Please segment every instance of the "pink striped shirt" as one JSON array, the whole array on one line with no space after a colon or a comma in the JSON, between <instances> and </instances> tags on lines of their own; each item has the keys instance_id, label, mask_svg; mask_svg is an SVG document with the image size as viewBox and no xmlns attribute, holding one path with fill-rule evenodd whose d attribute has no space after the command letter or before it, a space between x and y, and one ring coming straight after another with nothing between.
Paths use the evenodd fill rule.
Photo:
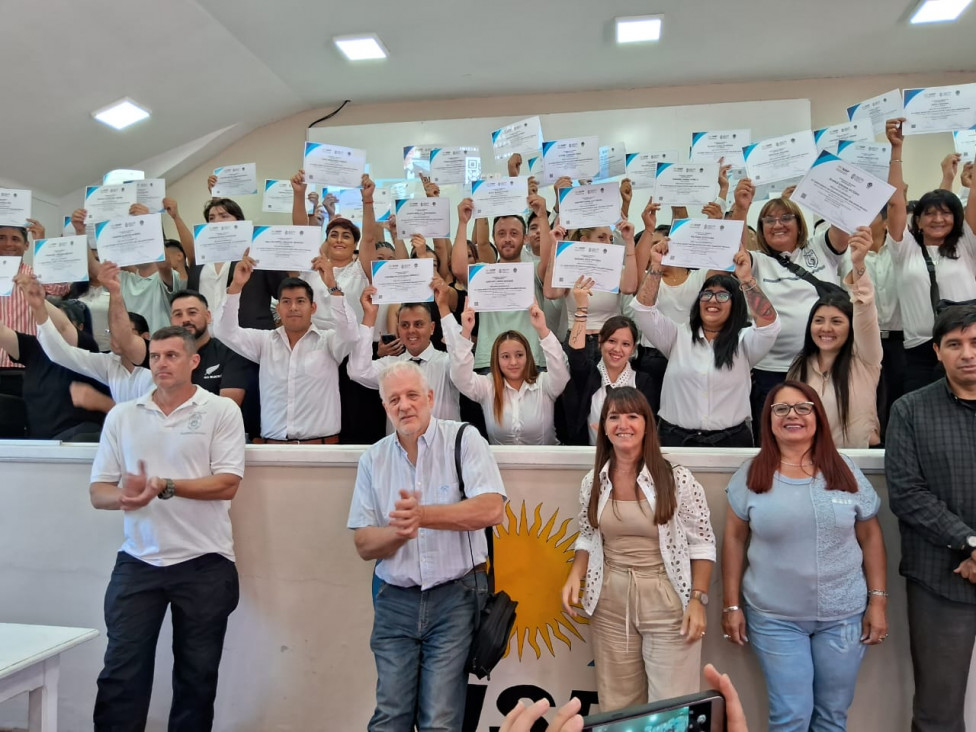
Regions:
<instances>
[{"instance_id":1,"label":"pink striped shirt","mask_svg":"<svg viewBox=\"0 0 976 732\"><path fill-rule=\"evenodd\" d=\"M36 324L27 301L18 287L14 286L12 293L9 297L0 297L0 321L15 331L31 335L36 335ZM51 284L42 286L48 295L63 296L69 291L70 284ZM4 350L0 348L0 368L22 368L21 364L13 362ZM23 262L20 267L19 274L33 274L33 268Z\"/></svg>"}]
</instances>

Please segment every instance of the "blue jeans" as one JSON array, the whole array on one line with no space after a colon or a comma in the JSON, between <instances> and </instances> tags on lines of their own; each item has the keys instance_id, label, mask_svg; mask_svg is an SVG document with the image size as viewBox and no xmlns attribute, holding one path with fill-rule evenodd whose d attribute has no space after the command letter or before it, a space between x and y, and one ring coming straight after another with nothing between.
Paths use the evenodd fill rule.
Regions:
<instances>
[{"instance_id":1,"label":"blue jeans","mask_svg":"<svg viewBox=\"0 0 976 732\"><path fill-rule=\"evenodd\" d=\"M847 725L847 715L854 696L857 675L865 650L860 638L862 630L860 613L841 620L825 621L791 621L771 617L747 606L745 610L749 640L757 656L766 681L769 700L769 732L845 732Z\"/></svg>"},{"instance_id":2,"label":"blue jeans","mask_svg":"<svg viewBox=\"0 0 976 732\"><path fill-rule=\"evenodd\" d=\"M487 597L487 576L479 571L421 592L418 587L404 588L382 582L374 600L374 624L370 643L377 669L377 706L368 726L369 732L406 732L416 727L423 732L432 731L456 732L462 728L467 686L465 667L477 619Z\"/></svg>"}]
</instances>

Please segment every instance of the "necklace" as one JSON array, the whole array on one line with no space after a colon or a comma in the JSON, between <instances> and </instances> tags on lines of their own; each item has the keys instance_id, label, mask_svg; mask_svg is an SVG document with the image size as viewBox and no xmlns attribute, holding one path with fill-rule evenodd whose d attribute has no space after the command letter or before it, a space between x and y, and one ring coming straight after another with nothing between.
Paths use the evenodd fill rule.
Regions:
<instances>
[{"instance_id":1,"label":"necklace","mask_svg":"<svg viewBox=\"0 0 976 732\"><path fill-rule=\"evenodd\" d=\"M795 463L791 463L781 459L780 463L787 466L794 467L804 467L813 466L814 463L812 461L808 462Z\"/></svg>"},{"instance_id":2,"label":"necklace","mask_svg":"<svg viewBox=\"0 0 976 732\"><path fill-rule=\"evenodd\" d=\"M716 334L721 333L721 330L716 330L708 329L703 327L702 329L704 332L709 333Z\"/></svg>"}]
</instances>

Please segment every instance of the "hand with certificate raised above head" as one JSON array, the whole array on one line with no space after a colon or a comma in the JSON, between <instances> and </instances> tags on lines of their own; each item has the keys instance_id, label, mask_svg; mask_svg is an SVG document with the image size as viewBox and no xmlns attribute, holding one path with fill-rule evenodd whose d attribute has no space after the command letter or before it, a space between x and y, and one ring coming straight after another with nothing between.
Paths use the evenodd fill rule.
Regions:
<instances>
[{"instance_id":1,"label":"hand with certificate raised above head","mask_svg":"<svg viewBox=\"0 0 976 732\"><path fill-rule=\"evenodd\" d=\"M217 183L218 178L216 174L212 174L208 176L207 184L208 190L211 194L214 187Z\"/></svg>"},{"instance_id":2,"label":"hand with certificate raised above head","mask_svg":"<svg viewBox=\"0 0 976 732\"><path fill-rule=\"evenodd\" d=\"M129 216L139 216L148 215L150 212L147 206L143 204L139 203L135 203L130 206L129 211Z\"/></svg>"},{"instance_id":3,"label":"hand with certificate raised above head","mask_svg":"<svg viewBox=\"0 0 976 732\"><path fill-rule=\"evenodd\" d=\"M659 203L655 202L653 196L649 198L648 202L642 212L642 221L646 229L652 232L657 228L657 215L661 207Z\"/></svg>"},{"instance_id":4,"label":"hand with certificate raised above head","mask_svg":"<svg viewBox=\"0 0 976 732\"><path fill-rule=\"evenodd\" d=\"M250 250L248 247L234 269L232 281L227 290L227 295L239 294L250 279L251 276L258 262L250 257Z\"/></svg>"},{"instance_id":5,"label":"hand with certificate raised above head","mask_svg":"<svg viewBox=\"0 0 976 732\"><path fill-rule=\"evenodd\" d=\"M517 177L520 173L521 168L523 161L521 154L515 153L508 158L507 165L508 173L509 177Z\"/></svg>"},{"instance_id":6,"label":"hand with certificate raised above head","mask_svg":"<svg viewBox=\"0 0 976 732\"><path fill-rule=\"evenodd\" d=\"M961 154L957 153L949 153L941 162L942 180L939 188L946 190L951 190L955 179L958 173L958 167L961 160Z\"/></svg>"},{"instance_id":7,"label":"hand with certificate raised above head","mask_svg":"<svg viewBox=\"0 0 976 732\"><path fill-rule=\"evenodd\" d=\"M865 271L865 264L866 254L871 250L873 243L873 237L870 228L862 226L857 228L855 232L849 236L849 249L853 270L852 277L855 282Z\"/></svg>"},{"instance_id":8,"label":"hand with certificate raised above head","mask_svg":"<svg viewBox=\"0 0 976 732\"><path fill-rule=\"evenodd\" d=\"M719 173L718 177L719 189L718 198L726 199L730 185L728 174L733 167L731 163L725 163L725 158L723 157L719 159Z\"/></svg>"},{"instance_id":9,"label":"hand with certificate raised above head","mask_svg":"<svg viewBox=\"0 0 976 732\"><path fill-rule=\"evenodd\" d=\"M560 189L571 188L573 185L572 179L567 176L563 176L554 181L553 188L556 198L556 205L558 209L559 193Z\"/></svg>"},{"instance_id":10,"label":"hand with certificate raised above head","mask_svg":"<svg viewBox=\"0 0 976 732\"><path fill-rule=\"evenodd\" d=\"M629 210L633 195L633 187L632 182L629 178L625 178L620 181L619 191L622 203L621 208L621 212L622 218L627 218L629 214Z\"/></svg>"},{"instance_id":11,"label":"hand with certificate raised above head","mask_svg":"<svg viewBox=\"0 0 976 732\"><path fill-rule=\"evenodd\" d=\"M715 202L711 202L702 207L702 212L708 219L723 219L724 217L721 206Z\"/></svg>"},{"instance_id":12,"label":"hand with certificate raised above head","mask_svg":"<svg viewBox=\"0 0 976 732\"><path fill-rule=\"evenodd\" d=\"M307 187L305 177L305 173L303 169L299 169L295 175L290 180L292 189L295 195L303 199L304 199Z\"/></svg>"},{"instance_id":13,"label":"hand with certificate raised above head","mask_svg":"<svg viewBox=\"0 0 976 732\"><path fill-rule=\"evenodd\" d=\"M363 174L361 181L361 193L363 205L373 205L376 187L375 183L368 174Z\"/></svg>"},{"instance_id":14,"label":"hand with certificate raised above head","mask_svg":"<svg viewBox=\"0 0 976 732\"><path fill-rule=\"evenodd\" d=\"M80 208L73 211L70 217L70 222L77 235L82 235L86 233L86 225L85 223L88 217L87 210L83 208Z\"/></svg>"},{"instance_id":15,"label":"hand with certificate raised above head","mask_svg":"<svg viewBox=\"0 0 976 732\"><path fill-rule=\"evenodd\" d=\"M320 254L311 261L311 270L319 272L322 281L327 288L331 289L337 286L333 265L329 258L324 255ZM337 293L331 293L334 295L343 296L341 291Z\"/></svg>"},{"instance_id":16,"label":"hand with certificate raised above head","mask_svg":"<svg viewBox=\"0 0 976 732\"><path fill-rule=\"evenodd\" d=\"M968 162L963 165L960 182L963 187L970 189L972 188L972 184L974 164L973 162Z\"/></svg>"},{"instance_id":17,"label":"hand with certificate raised above head","mask_svg":"<svg viewBox=\"0 0 976 732\"><path fill-rule=\"evenodd\" d=\"M430 177L421 172L417 172L420 178L424 188L425 194L428 198L435 198L440 197L440 189L438 185L431 181Z\"/></svg>"},{"instance_id":18,"label":"hand with certificate raised above head","mask_svg":"<svg viewBox=\"0 0 976 732\"><path fill-rule=\"evenodd\" d=\"M533 195L538 194L539 188L539 183L535 176L528 176L528 191L529 195Z\"/></svg>"},{"instance_id":19,"label":"hand with certificate raised above head","mask_svg":"<svg viewBox=\"0 0 976 732\"><path fill-rule=\"evenodd\" d=\"M469 197L462 199L457 208L458 216L458 222L459 230L467 225L473 214L474 206L473 199Z\"/></svg>"},{"instance_id":20,"label":"hand with certificate raised above head","mask_svg":"<svg viewBox=\"0 0 976 732\"><path fill-rule=\"evenodd\" d=\"M892 158L895 159L895 147L900 154L905 138L903 130L903 124L907 120L903 117L886 120L885 131L886 137L892 146Z\"/></svg>"},{"instance_id":21,"label":"hand with certificate raised above head","mask_svg":"<svg viewBox=\"0 0 976 732\"><path fill-rule=\"evenodd\" d=\"M28 223L27 230L31 238L35 241L44 239L46 234L44 226L37 220L29 217L26 221Z\"/></svg>"},{"instance_id":22,"label":"hand with certificate raised above head","mask_svg":"<svg viewBox=\"0 0 976 732\"><path fill-rule=\"evenodd\" d=\"M750 178L742 178L737 184L734 192L733 219L745 220L754 198L756 189Z\"/></svg>"},{"instance_id":23,"label":"hand with certificate raised above head","mask_svg":"<svg viewBox=\"0 0 976 732\"><path fill-rule=\"evenodd\" d=\"M781 193L780 197L787 200L791 199L792 196L797 186L795 185L788 185Z\"/></svg>"}]
</instances>

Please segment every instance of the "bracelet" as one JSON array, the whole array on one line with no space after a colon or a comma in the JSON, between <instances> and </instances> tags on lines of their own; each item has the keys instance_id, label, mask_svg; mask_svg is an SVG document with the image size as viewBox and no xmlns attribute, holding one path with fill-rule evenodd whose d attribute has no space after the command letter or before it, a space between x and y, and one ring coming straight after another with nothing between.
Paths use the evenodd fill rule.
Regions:
<instances>
[{"instance_id":1,"label":"bracelet","mask_svg":"<svg viewBox=\"0 0 976 732\"><path fill-rule=\"evenodd\" d=\"M873 589L868 591L868 596L874 596L888 598L888 592L884 590Z\"/></svg>"},{"instance_id":2,"label":"bracelet","mask_svg":"<svg viewBox=\"0 0 976 732\"><path fill-rule=\"evenodd\" d=\"M893 163L901 163L904 162L900 159L892 159L888 162Z\"/></svg>"},{"instance_id":3,"label":"bracelet","mask_svg":"<svg viewBox=\"0 0 976 732\"><path fill-rule=\"evenodd\" d=\"M372 199L368 201L364 200L361 202L365 205L372 205L373 203Z\"/></svg>"},{"instance_id":4,"label":"bracelet","mask_svg":"<svg viewBox=\"0 0 976 732\"><path fill-rule=\"evenodd\" d=\"M722 612L725 614L741 610L740 606L736 605L732 605L723 608Z\"/></svg>"},{"instance_id":5,"label":"bracelet","mask_svg":"<svg viewBox=\"0 0 976 732\"><path fill-rule=\"evenodd\" d=\"M648 276L652 276L659 277L663 276L663 271L659 271L649 270L647 273Z\"/></svg>"}]
</instances>

